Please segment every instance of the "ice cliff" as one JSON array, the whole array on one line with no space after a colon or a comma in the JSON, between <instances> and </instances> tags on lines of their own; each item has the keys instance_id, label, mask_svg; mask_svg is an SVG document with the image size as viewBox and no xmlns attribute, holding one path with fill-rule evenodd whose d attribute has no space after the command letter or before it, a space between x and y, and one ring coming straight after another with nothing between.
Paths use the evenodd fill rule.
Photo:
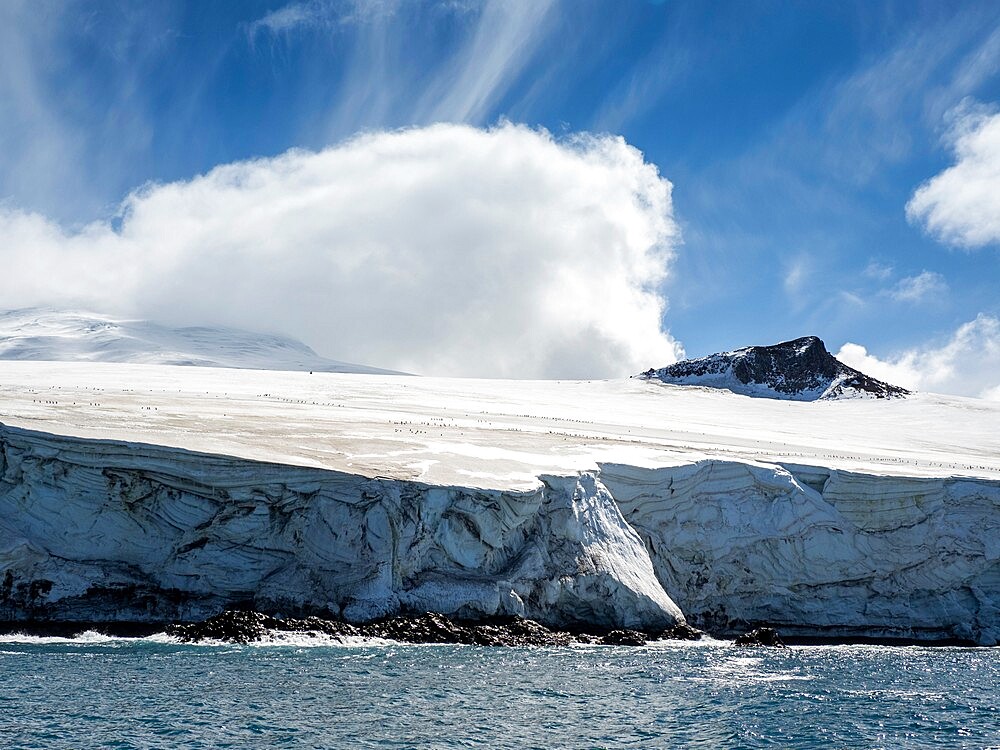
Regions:
<instances>
[{"instance_id":1,"label":"ice cliff","mask_svg":"<svg viewBox=\"0 0 1000 750\"><path fill-rule=\"evenodd\" d=\"M989 479L886 476L794 464L709 460L657 468L604 463L595 470L542 476L533 490L486 490L267 463L145 444L68 437L0 426L0 619L161 620L200 618L239 604L279 613L318 611L360 621L400 611L435 611L464 618L517 613L555 625L580 624L656 629L687 619L723 633L763 622L798 635L960 638L995 645L1000 636L1000 484Z\"/></svg>"},{"instance_id":2,"label":"ice cliff","mask_svg":"<svg viewBox=\"0 0 1000 750\"><path fill-rule=\"evenodd\" d=\"M931 641L951 638L996 645L1000 638L1000 481L957 478L912 478L868 474L800 465L757 465L711 460L681 467L649 470L623 466L604 466L601 476L626 518L646 544L659 580L693 623L718 632L732 632L747 624L772 624L786 634L844 637L905 637Z\"/></svg>"},{"instance_id":3,"label":"ice cliff","mask_svg":"<svg viewBox=\"0 0 1000 750\"><path fill-rule=\"evenodd\" d=\"M560 625L577 623L655 629L683 622L683 615L660 585L641 539L596 476L544 477L533 491L492 491L438 486L212 456L146 445L74 439L6 427L0 429L0 619L161 620L201 618L230 606L247 605L268 612L323 612L353 620L367 620L402 611L437 611L466 618L514 614Z\"/></svg>"}]
</instances>

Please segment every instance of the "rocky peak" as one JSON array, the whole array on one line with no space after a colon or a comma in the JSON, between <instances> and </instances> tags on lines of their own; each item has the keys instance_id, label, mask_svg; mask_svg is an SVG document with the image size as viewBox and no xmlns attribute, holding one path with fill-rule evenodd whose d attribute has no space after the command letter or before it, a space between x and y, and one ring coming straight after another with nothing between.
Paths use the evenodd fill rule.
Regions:
<instances>
[{"instance_id":1,"label":"rocky peak","mask_svg":"<svg viewBox=\"0 0 1000 750\"><path fill-rule=\"evenodd\" d=\"M905 389L880 381L844 364L829 353L822 340L815 336L806 336L768 346L753 346L684 361L659 369L650 369L639 377L675 384L721 388L745 395L807 401L854 397L891 398L909 395Z\"/></svg>"}]
</instances>

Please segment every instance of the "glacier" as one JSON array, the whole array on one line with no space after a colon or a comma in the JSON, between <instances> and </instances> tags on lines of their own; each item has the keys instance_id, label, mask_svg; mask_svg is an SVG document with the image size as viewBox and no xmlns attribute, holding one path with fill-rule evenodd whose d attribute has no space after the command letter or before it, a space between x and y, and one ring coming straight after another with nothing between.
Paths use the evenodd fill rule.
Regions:
<instances>
[{"instance_id":1,"label":"glacier","mask_svg":"<svg viewBox=\"0 0 1000 750\"><path fill-rule=\"evenodd\" d=\"M246 461L145 445L76 439L4 427L0 438L0 619L159 620L199 619L236 605L289 613L323 612L357 622L403 612L439 611L467 619L515 614L548 623L663 629L684 621L682 613L660 586L642 541L596 476L544 477L538 490L490 492Z\"/></svg>"},{"instance_id":2,"label":"glacier","mask_svg":"<svg viewBox=\"0 0 1000 750\"><path fill-rule=\"evenodd\" d=\"M1000 631L1000 404L924 394L889 401L773 402L704 389L637 381L517 382L200 369L147 365L7 362L0 375L0 620L165 621L203 618L235 605L281 614L318 613L360 621L402 612L436 611L463 619L519 614L555 626L627 627L652 631L686 621L724 636L763 623L798 636L957 639L994 646Z\"/></svg>"},{"instance_id":3,"label":"glacier","mask_svg":"<svg viewBox=\"0 0 1000 750\"><path fill-rule=\"evenodd\" d=\"M77 361L133 363L274 370L399 374L389 370L323 358L305 344L290 337L217 326L197 326L177 327L140 319L127 319L89 311L34 307L0 311L0 360Z\"/></svg>"}]
</instances>

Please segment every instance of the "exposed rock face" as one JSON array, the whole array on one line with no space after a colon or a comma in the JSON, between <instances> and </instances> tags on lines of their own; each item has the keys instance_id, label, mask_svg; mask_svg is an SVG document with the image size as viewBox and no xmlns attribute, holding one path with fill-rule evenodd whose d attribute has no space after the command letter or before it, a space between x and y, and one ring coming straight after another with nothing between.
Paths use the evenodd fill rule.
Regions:
<instances>
[{"instance_id":1,"label":"exposed rock face","mask_svg":"<svg viewBox=\"0 0 1000 750\"><path fill-rule=\"evenodd\" d=\"M685 360L664 368L647 370L641 377L674 384L722 388L745 395L807 401L851 397L892 398L908 395L908 390L872 378L842 363L830 354L821 340L813 335L769 346L754 346L691 360Z\"/></svg>"},{"instance_id":2,"label":"exposed rock face","mask_svg":"<svg viewBox=\"0 0 1000 750\"><path fill-rule=\"evenodd\" d=\"M657 635L657 640L685 640L689 641L700 640L705 636L704 632L686 623L679 623L679 624L665 630Z\"/></svg>"},{"instance_id":3,"label":"exposed rock face","mask_svg":"<svg viewBox=\"0 0 1000 750\"><path fill-rule=\"evenodd\" d=\"M207 640L247 643L262 640L271 631L279 629L282 621L258 612L229 610L201 622L187 625L173 625L168 628L167 632L185 642L195 642Z\"/></svg>"},{"instance_id":4,"label":"exposed rock face","mask_svg":"<svg viewBox=\"0 0 1000 750\"><path fill-rule=\"evenodd\" d=\"M785 648L784 643L775 629L766 627L760 627L752 630L739 636L734 640L734 644L738 646L759 646Z\"/></svg>"},{"instance_id":5,"label":"exposed rock face","mask_svg":"<svg viewBox=\"0 0 1000 750\"><path fill-rule=\"evenodd\" d=\"M331 616L353 622L372 621L402 612L439 611L462 619L520 615L554 625L582 624L660 630L684 622L683 615L659 584L642 540L625 521L612 497L595 476L548 477L533 491L493 491L435 486L254 462L156 447L59 437L0 427L0 620L42 619L160 621L203 619L229 607Z\"/></svg>"},{"instance_id":6,"label":"exposed rock face","mask_svg":"<svg viewBox=\"0 0 1000 750\"><path fill-rule=\"evenodd\" d=\"M645 634L638 631L627 629L620 629L609 632L601 639L601 643L605 645L641 646L646 644L647 638Z\"/></svg>"}]
</instances>

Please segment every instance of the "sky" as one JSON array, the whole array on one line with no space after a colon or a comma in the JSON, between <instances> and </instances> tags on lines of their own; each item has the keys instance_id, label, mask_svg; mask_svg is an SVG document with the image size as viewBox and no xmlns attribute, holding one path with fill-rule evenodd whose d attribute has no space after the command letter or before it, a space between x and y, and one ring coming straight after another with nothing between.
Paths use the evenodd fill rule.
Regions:
<instances>
[{"instance_id":1,"label":"sky","mask_svg":"<svg viewBox=\"0 0 1000 750\"><path fill-rule=\"evenodd\" d=\"M140 3L6 0L0 9L0 307L69 306L181 324L227 325L297 336L325 356L427 374L468 376L590 378L623 376L684 357L815 334L846 362L906 387L1000 399L1000 4L993 2L698 2L635 0L331 0Z\"/></svg>"}]
</instances>

